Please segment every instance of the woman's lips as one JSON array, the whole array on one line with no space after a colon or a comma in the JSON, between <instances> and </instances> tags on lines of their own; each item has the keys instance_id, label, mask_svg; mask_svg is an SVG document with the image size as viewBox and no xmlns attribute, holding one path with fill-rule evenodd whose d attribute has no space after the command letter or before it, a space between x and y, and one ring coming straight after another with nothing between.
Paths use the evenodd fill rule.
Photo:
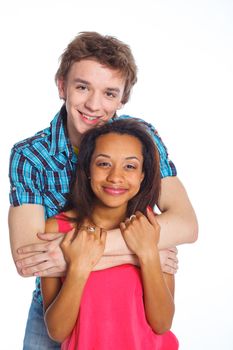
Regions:
<instances>
[{"instance_id":1,"label":"woman's lips","mask_svg":"<svg viewBox=\"0 0 233 350\"><path fill-rule=\"evenodd\" d=\"M107 187L103 187L104 192L108 193L106 194L115 195L121 195L127 192L127 189L123 188L117 188Z\"/></svg>"}]
</instances>

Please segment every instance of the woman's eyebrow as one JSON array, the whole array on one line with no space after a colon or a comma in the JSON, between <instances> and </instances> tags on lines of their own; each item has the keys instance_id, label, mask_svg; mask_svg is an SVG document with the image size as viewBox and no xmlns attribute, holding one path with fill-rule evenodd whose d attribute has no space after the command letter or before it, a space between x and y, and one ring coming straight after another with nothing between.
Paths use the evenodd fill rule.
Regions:
<instances>
[{"instance_id":1,"label":"woman's eyebrow","mask_svg":"<svg viewBox=\"0 0 233 350\"><path fill-rule=\"evenodd\" d=\"M106 154L101 153L99 154L98 154L94 157L96 158L101 157L112 158L110 156Z\"/></svg>"},{"instance_id":2,"label":"woman's eyebrow","mask_svg":"<svg viewBox=\"0 0 233 350\"><path fill-rule=\"evenodd\" d=\"M139 161L141 160L137 157L135 156L131 156L129 157L124 158L128 160L133 159L137 159Z\"/></svg>"},{"instance_id":3,"label":"woman's eyebrow","mask_svg":"<svg viewBox=\"0 0 233 350\"><path fill-rule=\"evenodd\" d=\"M95 157L95 159L99 157L105 157L110 159L112 157L106 154L100 153L101 154L97 154ZM130 157L125 157L126 160L131 160L135 159L139 161L141 160L137 157L135 156L128 156Z\"/></svg>"}]
</instances>

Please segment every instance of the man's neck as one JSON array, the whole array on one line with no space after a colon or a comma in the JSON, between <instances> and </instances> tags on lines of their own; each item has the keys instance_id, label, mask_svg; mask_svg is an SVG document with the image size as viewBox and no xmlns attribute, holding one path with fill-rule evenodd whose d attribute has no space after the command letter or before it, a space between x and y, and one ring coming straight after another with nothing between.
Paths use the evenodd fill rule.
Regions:
<instances>
[{"instance_id":1,"label":"man's neck","mask_svg":"<svg viewBox=\"0 0 233 350\"><path fill-rule=\"evenodd\" d=\"M81 138L81 134L79 133L75 130L73 130L67 123L67 128L68 136L72 146L77 149L77 147L78 149L80 144Z\"/></svg>"}]
</instances>

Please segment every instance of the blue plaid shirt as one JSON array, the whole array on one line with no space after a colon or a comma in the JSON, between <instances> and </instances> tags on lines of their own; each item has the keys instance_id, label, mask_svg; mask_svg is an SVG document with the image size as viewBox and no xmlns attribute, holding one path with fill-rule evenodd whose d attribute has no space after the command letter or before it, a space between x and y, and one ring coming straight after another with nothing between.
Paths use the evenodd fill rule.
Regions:
<instances>
[{"instance_id":1,"label":"blue plaid shirt","mask_svg":"<svg viewBox=\"0 0 233 350\"><path fill-rule=\"evenodd\" d=\"M11 187L10 192L10 205L17 206L30 203L43 205L45 210L45 219L55 215L63 208L70 190L71 180L75 170L78 159L69 141L66 126L66 111L64 105L60 111L53 119L49 127L35 134L34 136L17 143L13 147L11 153L9 174ZM176 169L174 165L168 158L167 150L155 128L141 119L136 119L141 123L147 125L152 136L157 146L160 156L160 161L161 177L176 176ZM40 302L42 302L40 287L40 279L36 278L36 289L33 296ZM133 117L123 115L117 118L129 119Z\"/></svg>"}]
</instances>

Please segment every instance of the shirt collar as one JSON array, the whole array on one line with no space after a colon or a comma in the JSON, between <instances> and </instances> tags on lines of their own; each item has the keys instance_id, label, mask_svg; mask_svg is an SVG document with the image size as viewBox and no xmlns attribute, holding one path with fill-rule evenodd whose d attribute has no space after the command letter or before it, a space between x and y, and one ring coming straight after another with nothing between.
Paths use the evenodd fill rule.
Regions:
<instances>
[{"instance_id":1,"label":"shirt collar","mask_svg":"<svg viewBox=\"0 0 233 350\"><path fill-rule=\"evenodd\" d=\"M66 128L67 114L65 104L63 104L63 105L50 124L51 132L51 140L50 155L55 155L64 152L67 154L69 158L72 158L72 160L76 161L77 156L74 151L68 137L67 126ZM115 119L117 118L116 112L113 117L110 121L110 122Z\"/></svg>"},{"instance_id":2,"label":"shirt collar","mask_svg":"<svg viewBox=\"0 0 233 350\"><path fill-rule=\"evenodd\" d=\"M69 156L67 157L72 157L73 151L72 152L72 147L69 140L66 126L66 122L67 114L66 109L64 104L61 109L55 116L50 125L51 131L51 140L50 155L55 155L59 153L64 152Z\"/></svg>"}]
</instances>

